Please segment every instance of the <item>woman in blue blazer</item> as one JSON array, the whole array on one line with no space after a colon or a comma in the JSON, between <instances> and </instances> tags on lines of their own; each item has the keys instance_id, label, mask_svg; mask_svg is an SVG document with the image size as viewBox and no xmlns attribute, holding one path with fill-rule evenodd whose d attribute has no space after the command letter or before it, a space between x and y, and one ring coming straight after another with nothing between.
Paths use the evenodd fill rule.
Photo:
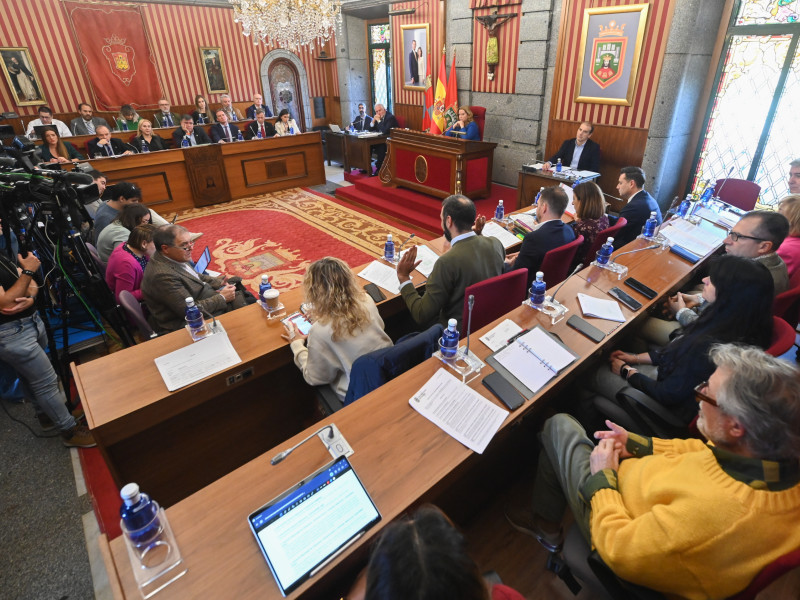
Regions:
<instances>
[{"instance_id":1,"label":"woman in blue blazer","mask_svg":"<svg viewBox=\"0 0 800 600\"><path fill-rule=\"evenodd\" d=\"M468 107L464 106L458 108L458 121L445 131L444 135L461 139L468 140L480 141L480 134L478 126L473 119L473 114Z\"/></svg>"}]
</instances>

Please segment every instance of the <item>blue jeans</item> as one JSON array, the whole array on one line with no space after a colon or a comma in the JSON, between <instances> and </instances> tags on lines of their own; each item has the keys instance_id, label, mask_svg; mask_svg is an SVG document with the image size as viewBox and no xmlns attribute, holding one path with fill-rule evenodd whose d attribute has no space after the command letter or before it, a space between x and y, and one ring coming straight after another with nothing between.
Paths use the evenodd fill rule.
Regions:
<instances>
[{"instance_id":1,"label":"blue jeans","mask_svg":"<svg viewBox=\"0 0 800 600\"><path fill-rule=\"evenodd\" d=\"M70 414L65 405L66 399L58 384L58 377L44 350L47 344L47 335L42 321L37 312L31 316L21 318L12 322L0 325L0 361L12 366L21 378L27 397L31 399L37 411L43 411L62 432L70 431L76 424L74 417Z\"/></svg>"}]
</instances>

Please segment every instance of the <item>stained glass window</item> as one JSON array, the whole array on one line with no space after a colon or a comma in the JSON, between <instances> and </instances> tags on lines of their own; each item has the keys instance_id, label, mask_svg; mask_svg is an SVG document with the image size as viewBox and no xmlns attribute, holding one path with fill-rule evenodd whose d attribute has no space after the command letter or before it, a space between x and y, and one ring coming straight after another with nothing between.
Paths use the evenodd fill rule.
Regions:
<instances>
[{"instance_id":1,"label":"stained glass window","mask_svg":"<svg viewBox=\"0 0 800 600\"><path fill-rule=\"evenodd\" d=\"M369 58L370 80L372 91L372 105L383 104L386 109L391 112L392 108L391 73L391 29L389 23L368 25L369 37Z\"/></svg>"},{"instance_id":2,"label":"stained glass window","mask_svg":"<svg viewBox=\"0 0 800 600\"><path fill-rule=\"evenodd\" d=\"M742 0L736 20L736 25L771 24L778 24L795 23L800 20L800 0Z\"/></svg>"},{"instance_id":3,"label":"stained glass window","mask_svg":"<svg viewBox=\"0 0 800 600\"><path fill-rule=\"evenodd\" d=\"M370 25L370 38L372 44L387 44L391 42L391 32L389 24Z\"/></svg>"},{"instance_id":4,"label":"stained glass window","mask_svg":"<svg viewBox=\"0 0 800 600\"><path fill-rule=\"evenodd\" d=\"M379 103L388 106L388 90L387 85L388 79L387 66L387 62L386 58L387 50L383 49L372 49L372 72L374 85L373 96L373 105Z\"/></svg>"}]
</instances>

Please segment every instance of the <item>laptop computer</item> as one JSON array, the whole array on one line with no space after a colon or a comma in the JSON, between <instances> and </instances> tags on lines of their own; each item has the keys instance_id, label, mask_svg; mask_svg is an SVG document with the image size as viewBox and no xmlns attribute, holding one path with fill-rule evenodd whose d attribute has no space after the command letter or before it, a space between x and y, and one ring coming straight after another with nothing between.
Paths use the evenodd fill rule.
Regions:
<instances>
[{"instance_id":1,"label":"laptop computer","mask_svg":"<svg viewBox=\"0 0 800 600\"><path fill-rule=\"evenodd\" d=\"M206 246L201 256L195 264L195 270L199 275L205 272L211 260L209 247Z\"/></svg>"},{"instance_id":2,"label":"laptop computer","mask_svg":"<svg viewBox=\"0 0 800 600\"><path fill-rule=\"evenodd\" d=\"M336 124L332 124L329 124L329 126L332 132L341 132L341 128Z\"/></svg>"}]
</instances>

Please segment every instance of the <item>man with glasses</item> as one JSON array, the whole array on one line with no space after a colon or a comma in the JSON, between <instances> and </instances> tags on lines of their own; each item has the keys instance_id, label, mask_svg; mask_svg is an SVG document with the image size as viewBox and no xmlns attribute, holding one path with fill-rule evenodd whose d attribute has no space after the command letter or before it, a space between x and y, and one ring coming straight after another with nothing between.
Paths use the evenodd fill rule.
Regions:
<instances>
[{"instance_id":1,"label":"man with glasses","mask_svg":"<svg viewBox=\"0 0 800 600\"><path fill-rule=\"evenodd\" d=\"M29 122L26 131L26 135L32 139L36 139L35 127L40 126L48 125L56 127L59 137L71 137L73 134L64 122L53 118L52 109L47 106L41 106L38 110L39 118L33 120Z\"/></svg>"},{"instance_id":2,"label":"man with glasses","mask_svg":"<svg viewBox=\"0 0 800 600\"><path fill-rule=\"evenodd\" d=\"M772 275L775 285L775 295L780 294L788 289L789 281L786 265L776 252L789 232L789 222L782 214L772 211L749 211L740 220L730 231L724 242L726 253L736 256L753 259L760 262L766 266Z\"/></svg>"},{"instance_id":3,"label":"man with glasses","mask_svg":"<svg viewBox=\"0 0 800 600\"><path fill-rule=\"evenodd\" d=\"M177 114L172 112L170 102L166 99L160 99L158 105L160 110L154 113L155 126L160 128L169 127L177 127L179 124L179 118Z\"/></svg>"},{"instance_id":4,"label":"man with glasses","mask_svg":"<svg viewBox=\"0 0 800 600\"><path fill-rule=\"evenodd\" d=\"M168 225L156 230L153 240L156 250L145 271L141 287L144 300L149 310L151 323L158 332L165 332L178 330L185 325L186 298L192 297L205 316L217 316L248 304L244 296L226 276L211 277L205 274L198 274L191 265L193 245L192 234L183 227L176 225Z\"/></svg>"},{"instance_id":5,"label":"man with glasses","mask_svg":"<svg viewBox=\"0 0 800 600\"><path fill-rule=\"evenodd\" d=\"M549 551L559 551L564 540L560 524L565 509L570 506L581 533L618 577L677 598L726 598L742 591L763 568L781 556L800 547L800 466L800 379L796 368L756 348L728 344L713 346L710 355L716 369L708 381L697 388L699 407L698 427L709 443L696 439L663 440L636 435L606 420L609 430L596 432L597 445L573 417L560 413L546 422L540 438L542 446L533 493L532 512L526 522L515 521L513 526L536 537Z\"/></svg>"}]
</instances>

